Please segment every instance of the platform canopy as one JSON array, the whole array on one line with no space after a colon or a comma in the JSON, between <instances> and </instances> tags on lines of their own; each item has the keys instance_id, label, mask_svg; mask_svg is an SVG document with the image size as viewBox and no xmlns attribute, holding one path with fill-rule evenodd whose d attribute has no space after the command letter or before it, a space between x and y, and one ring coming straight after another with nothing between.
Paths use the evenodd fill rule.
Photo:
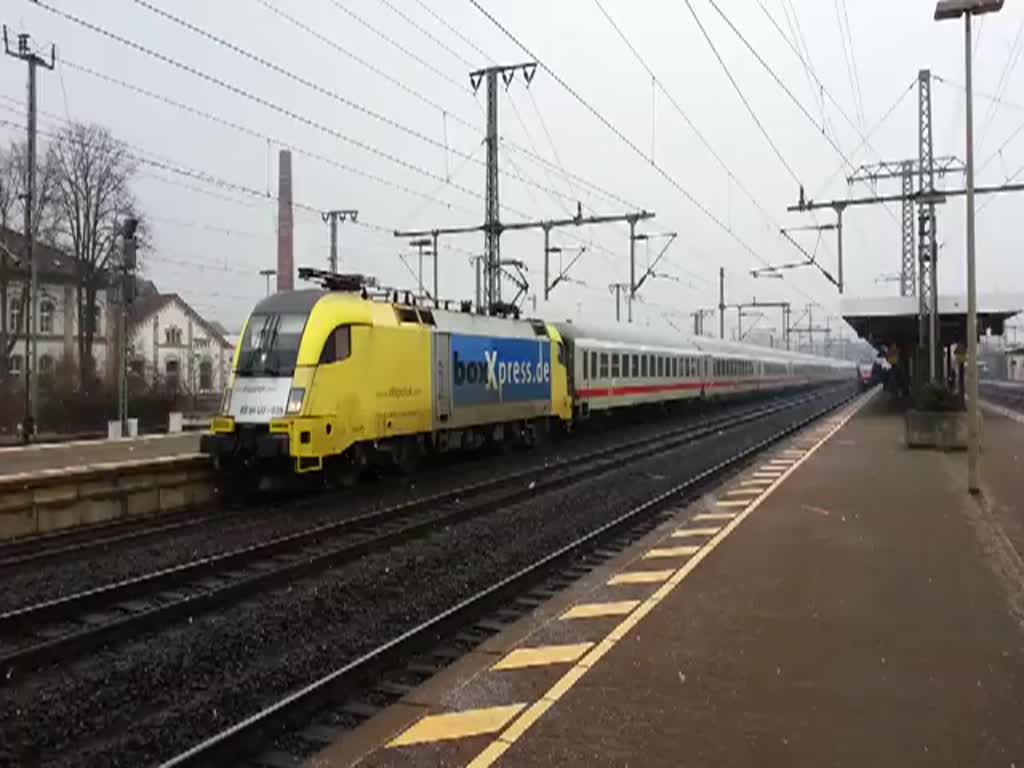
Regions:
<instances>
[{"instance_id":1,"label":"platform canopy","mask_svg":"<svg viewBox=\"0 0 1024 768\"><path fill-rule=\"evenodd\" d=\"M893 345L918 345L918 298L914 296L903 297L881 297L843 298L840 303L840 314L856 331L860 337L877 348ZM978 317L979 333L1002 335L1006 319L1024 311L1024 294L978 294ZM938 302L942 345L951 345L966 339L966 295L940 295Z\"/></svg>"}]
</instances>

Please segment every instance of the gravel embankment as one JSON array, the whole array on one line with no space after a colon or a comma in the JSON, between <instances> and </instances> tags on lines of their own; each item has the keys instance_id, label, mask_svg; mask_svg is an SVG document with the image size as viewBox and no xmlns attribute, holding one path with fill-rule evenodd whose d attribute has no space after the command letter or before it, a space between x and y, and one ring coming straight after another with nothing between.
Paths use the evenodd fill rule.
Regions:
<instances>
[{"instance_id":1,"label":"gravel embankment","mask_svg":"<svg viewBox=\"0 0 1024 768\"><path fill-rule=\"evenodd\" d=\"M0 707L0 765L140 766L165 758L352 659L614 517L639 502L754 443L793 419L793 414L781 414L722 438L706 440L611 471L603 476L485 516L276 591L64 667L49 669L6 690Z\"/></svg>"}]
</instances>

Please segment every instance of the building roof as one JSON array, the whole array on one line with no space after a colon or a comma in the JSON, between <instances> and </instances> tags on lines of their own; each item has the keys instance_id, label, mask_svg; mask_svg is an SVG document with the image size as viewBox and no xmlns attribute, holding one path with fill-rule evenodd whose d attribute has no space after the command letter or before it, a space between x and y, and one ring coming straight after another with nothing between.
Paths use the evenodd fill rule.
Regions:
<instances>
[{"instance_id":1,"label":"building roof","mask_svg":"<svg viewBox=\"0 0 1024 768\"><path fill-rule=\"evenodd\" d=\"M37 269L40 275L61 276L67 279L75 278L75 261L73 257L57 248L37 240L33 244L33 252L36 259ZM27 265L23 264L25 252L25 239L23 233L4 227L0 227L0 247L12 261L8 261L8 267L18 272L27 272Z\"/></svg>"},{"instance_id":2,"label":"building roof","mask_svg":"<svg viewBox=\"0 0 1024 768\"><path fill-rule=\"evenodd\" d=\"M132 326L138 326L170 304L175 303L211 336L217 339L225 345L232 345L223 327L218 323L207 320L196 311L176 293L156 293L144 295L140 294L132 304L130 312ZM149 281L144 281L150 284L155 289L155 285Z\"/></svg>"},{"instance_id":3,"label":"building roof","mask_svg":"<svg viewBox=\"0 0 1024 768\"><path fill-rule=\"evenodd\" d=\"M843 298L840 303L840 314L857 332L860 337L877 347L893 345L916 345L918 341L918 298L914 296L864 297ZM979 294L977 303L979 333L991 332L998 335L1002 334L1005 321L1024 310L1024 294ZM942 342L950 345L966 338L966 295L941 295L937 298Z\"/></svg>"}]
</instances>

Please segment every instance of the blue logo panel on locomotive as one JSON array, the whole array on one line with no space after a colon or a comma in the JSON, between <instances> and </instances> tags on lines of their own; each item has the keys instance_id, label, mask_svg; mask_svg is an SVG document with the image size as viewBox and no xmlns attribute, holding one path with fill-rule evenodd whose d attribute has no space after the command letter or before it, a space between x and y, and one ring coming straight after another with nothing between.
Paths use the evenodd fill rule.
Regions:
<instances>
[{"instance_id":1,"label":"blue logo panel on locomotive","mask_svg":"<svg viewBox=\"0 0 1024 768\"><path fill-rule=\"evenodd\" d=\"M451 335L452 390L454 405L477 405L548 400L551 396L550 342L542 341Z\"/></svg>"}]
</instances>

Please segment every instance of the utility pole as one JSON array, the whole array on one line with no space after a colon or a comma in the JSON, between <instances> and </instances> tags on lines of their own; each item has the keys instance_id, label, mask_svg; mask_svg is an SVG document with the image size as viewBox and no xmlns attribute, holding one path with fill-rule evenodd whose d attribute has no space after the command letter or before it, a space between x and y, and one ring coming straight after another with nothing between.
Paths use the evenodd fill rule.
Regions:
<instances>
[{"instance_id":1,"label":"utility pole","mask_svg":"<svg viewBox=\"0 0 1024 768\"><path fill-rule=\"evenodd\" d=\"M548 297L553 288L566 277L567 270L582 256L582 249L573 260L554 280L550 280L550 253L559 252L557 248L550 246L550 230L562 227L605 224L628 221L634 217L637 221L651 219L656 215L652 212L643 211L609 215L583 216L581 208L578 204L576 215L569 218L526 221L497 225L501 232L540 229L545 233L545 286ZM433 237L435 244L439 235L452 235L486 231L488 224L480 226L471 226L440 228L421 230L395 230L394 236L406 238ZM477 306L484 311L496 310L497 304L488 303L487 282L488 257L485 252L482 270L482 289ZM499 256L497 265L499 270L504 266L509 266L512 262L502 262ZM646 236L636 236L640 239Z\"/></svg>"},{"instance_id":2,"label":"utility pole","mask_svg":"<svg viewBox=\"0 0 1024 768\"><path fill-rule=\"evenodd\" d=\"M914 191L914 179L921 174L922 165L919 158L900 161L883 161L859 166L846 180L851 184L858 181L873 183L883 179L899 179L901 183L901 257L898 278L901 296L917 296L916 236L914 220L914 203L917 198ZM932 174L943 178L946 174L966 172L965 165L957 156L947 156L933 157L931 164ZM942 193L935 193L934 198L940 198ZM926 190L922 190L921 195L927 197Z\"/></svg>"},{"instance_id":3,"label":"utility pole","mask_svg":"<svg viewBox=\"0 0 1024 768\"><path fill-rule=\"evenodd\" d=\"M338 269L337 228L339 222L351 221L356 223L358 214L358 210L352 209L336 209L322 213L322 220L330 225L330 240L329 271L336 273Z\"/></svg>"},{"instance_id":4,"label":"utility pole","mask_svg":"<svg viewBox=\"0 0 1024 768\"><path fill-rule=\"evenodd\" d=\"M902 247L901 251L900 296L912 296L915 292L916 268L915 257L916 253L914 231L913 178L913 162L903 162L901 171L902 192L905 197L901 205L901 237Z\"/></svg>"},{"instance_id":5,"label":"utility pole","mask_svg":"<svg viewBox=\"0 0 1024 768\"><path fill-rule=\"evenodd\" d=\"M270 296L270 278L276 274L278 270L274 269L268 268L259 270L259 274L265 277L266 281L266 296Z\"/></svg>"},{"instance_id":6,"label":"utility pole","mask_svg":"<svg viewBox=\"0 0 1024 768\"><path fill-rule=\"evenodd\" d=\"M417 248L418 254L418 270L417 274L418 286L418 296L422 298L426 295L424 291L423 276L423 261L425 253L430 254L424 250L432 245L433 240L426 238L420 238L410 241L410 246ZM436 271L435 273L435 291L436 289ZM436 293L433 298L436 300ZM436 263L436 254L435 256L435 265Z\"/></svg>"},{"instance_id":7,"label":"utility pole","mask_svg":"<svg viewBox=\"0 0 1024 768\"><path fill-rule=\"evenodd\" d=\"M635 220L639 217L635 215L629 220L630 226L630 288L628 296L628 320L631 324L633 319L632 312L632 304L639 290L649 277L669 277L664 274L660 275L655 272L655 268L678 235L674 232L669 232L661 235L641 234L635 234ZM642 276L638 280L636 276L635 253L635 242L640 241L649 241L655 237L666 237L667 241L655 258L647 266Z\"/></svg>"},{"instance_id":8,"label":"utility pole","mask_svg":"<svg viewBox=\"0 0 1024 768\"><path fill-rule=\"evenodd\" d=\"M725 335L725 285L725 274L724 267L720 267L719 276L719 285L720 289L719 294L719 313L720 335L720 339L724 339Z\"/></svg>"},{"instance_id":9,"label":"utility pole","mask_svg":"<svg viewBox=\"0 0 1024 768\"><path fill-rule=\"evenodd\" d=\"M702 336L704 333L704 318L707 316L712 316L716 313L714 309L701 308L691 313L694 323L694 336Z\"/></svg>"},{"instance_id":10,"label":"utility pole","mask_svg":"<svg viewBox=\"0 0 1024 768\"><path fill-rule=\"evenodd\" d=\"M621 322L621 299L622 291L626 289L628 295L629 283L613 283L609 285L609 289L615 295L616 321L617 323Z\"/></svg>"},{"instance_id":11,"label":"utility pole","mask_svg":"<svg viewBox=\"0 0 1024 768\"><path fill-rule=\"evenodd\" d=\"M120 340L119 349L120 358L119 365L119 413L121 437L129 437L128 420L128 346L129 326L128 321L129 309L135 298L135 273L137 261L136 250L136 232L139 221L135 218L127 218L123 223L121 231L122 239L122 255L120 269Z\"/></svg>"},{"instance_id":12,"label":"utility pole","mask_svg":"<svg viewBox=\"0 0 1024 768\"><path fill-rule=\"evenodd\" d=\"M501 300L500 236L502 229L500 221L499 191L498 118L497 84L499 73L507 89L511 83L516 72L521 70L527 85L531 83L537 68L536 61L512 65L502 65L485 68L470 73L470 81L474 91L478 90L482 81L486 80L487 118L486 145L486 180L484 233L486 258L484 288L487 307L499 304Z\"/></svg>"},{"instance_id":13,"label":"utility pole","mask_svg":"<svg viewBox=\"0 0 1024 768\"><path fill-rule=\"evenodd\" d=\"M933 198L921 203L918 208L919 222L920 294L920 310L919 337L923 345L927 334L929 380L934 382L937 376L936 359L938 322L937 317L937 257L934 188L934 163L932 125L931 70L921 69L918 75L919 107L919 188L921 194Z\"/></svg>"},{"instance_id":14,"label":"utility pole","mask_svg":"<svg viewBox=\"0 0 1024 768\"><path fill-rule=\"evenodd\" d=\"M55 46L51 46L49 61L30 49L30 35L21 32L17 37L17 48L12 50L9 44L7 28L4 24L3 31L5 54L26 62L28 69L27 157L24 218L25 257L29 266L29 274L27 286L27 316L24 320L25 326L26 349L24 371L24 417L22 427L22 440L26 443L31 441L35 433L38 409L38 382L35 375L37 359L37 315L36 286L38 278L38 267L34 252L33 208L35 203L36 148L37 130L37 99L36 70L40 66L51 71L55 65Z\"/></svg>"},{"instance_id":15,"label":"utility pole","mask_svg":"<svg viewBox=\"0 0 1024 768\"><path fill-rule=\"evenodd\" d=\"M633 318L633 301L636 287L635 264L635 248L637 237L635 233L636 220L635 216L628 219L629 229L629 263L630 267L629 288L627 314L628 312L628 322L632 324Z\"/></svg>"}]
</instances>

